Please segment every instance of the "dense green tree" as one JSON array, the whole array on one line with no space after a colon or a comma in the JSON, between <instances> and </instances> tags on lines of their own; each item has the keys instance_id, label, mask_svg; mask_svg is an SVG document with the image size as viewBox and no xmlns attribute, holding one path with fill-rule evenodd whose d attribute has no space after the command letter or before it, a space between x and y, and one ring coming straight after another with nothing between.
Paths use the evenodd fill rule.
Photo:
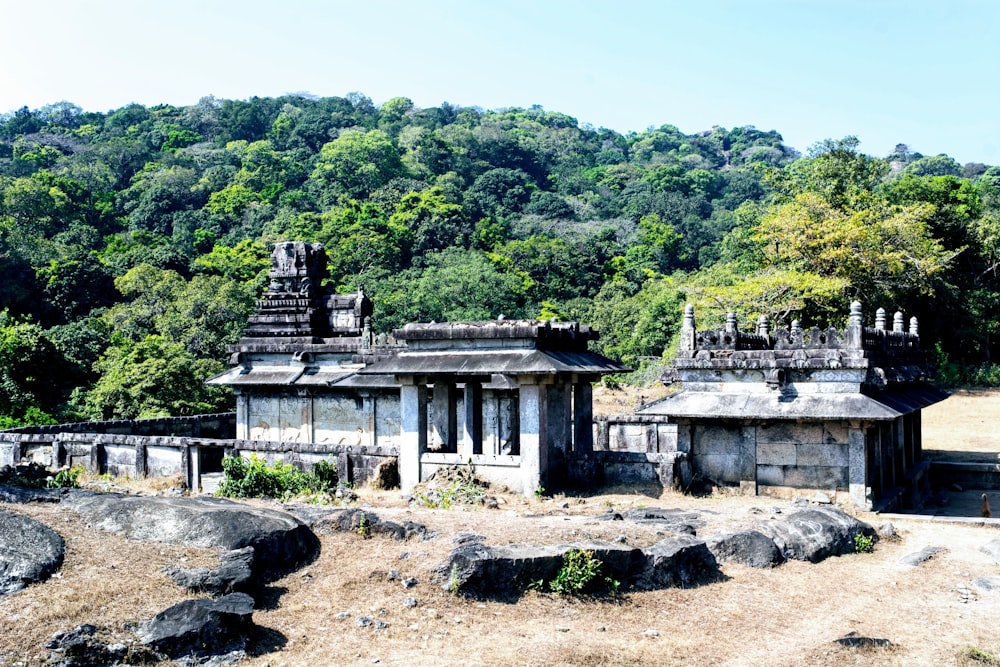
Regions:
<instances>
[{"instance_id":1,"label":"dense green tree","mask_svg":"<svg viewBox=\"0 0 1000 667\"><path fill-rule=\"evenodd\" d=\"M402 173L402 163L399 154L390 137L380 130L373 130L369 132L349 131L343 133L336 139L324 145L320 152L310 180L322 192L324 200L331 201L342 194L361 199Z\"/></svg>"},{"instance_id":2,"label":"dense green tree","mask_svg":"<svg viewBox=\"0 0 1000 667\"><path fill-rule=\"evenodd\" d=\"M223 365L216 360L197 359L179 343L172 343L159 336L151 335L137 342L125 342L109 347L94 366L101 377L82 399L85 416L91 419L129 419L210 413L232 409L232 395L228 388L205 385L205 379L223 370Z\"/></svg>"}]
</instances>

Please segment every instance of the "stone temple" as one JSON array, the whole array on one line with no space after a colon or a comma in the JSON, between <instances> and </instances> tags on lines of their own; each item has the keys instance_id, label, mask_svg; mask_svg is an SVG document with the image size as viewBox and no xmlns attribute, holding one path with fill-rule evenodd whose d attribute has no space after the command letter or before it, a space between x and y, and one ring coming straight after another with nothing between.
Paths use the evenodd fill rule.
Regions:
<instances>
[{"instance_id":1,"label":"stone temple","mask_svg":"<svg viewBox=\"0 0 1000 667\"><path fill-rule=\"evenodd\" d=\"M886 328L885 311L877 311L874 327L863 326L860 302L853 302L846 329L802 329L796 320L787 328L771 332L766 318L761 318L754 333L741 332L731 314L724 329L696 331L693 307L686 306L675 370L684 390L638 411L641 419L668 433L669 446L687 454L695 474L722 485L739 486L752 493L781 489L815 489L848 493L856 505L871 509L874 505L915 504L906 496L926 486L927 465L921 465L921 409L948 397L925 382L929 372L914 317L905 330L903 313L896 313L891 330Z\"/></svg>"},{"instance_id":2,"label":"stone temple","mask_svg":"<svg viewBox=\"0 0 1000 667\"><path fill-rule=\"evenodd\" d=\"M328 295L319 287L327 272L322 246L300 242L278 243L273 254L269 285L238 344L231 349L233 368L208 382L232 387L237 396L236 439L390 448L397 451L400 485L407 490L445 465L472 464L480 476L528 494L568 478L568 458L592 451L591 384L604 374L628 371L624 366L586 349L597 333L580 324L527 321L499 321L409 325L390 336L371 334L372 302L360 291L354 295Z\"/></svg>"},{"instance_id":3,"label":"stone temple","mask_svg":"<svg viewBox=\"0 0 1000 667\"><path fill-rule=\"evenodd\" d=\"M527 495L564 488L590 490L609 483L689 489L693 479L752 493L785 493L809 488L842 496L865 508L918 504L928 485L928 465L921 461L921 409L947 397L926 383L928 372L915 319L906 324L898 312L889 328L880 309L871 328L863 324L860 304L852 303L846 329L802 329L797 322L773 332L763 318L752 332L740 331L732 315L723 329L696 330L693 308L684 312L680 347L673 371L684 389L631 415L592 416L592 384L606 374L628 372L624 366L587 349L598 333L576 322L506 321L409 324L389 335L372 333L373 304L361 289L350 295L329 294L321 285L327 276L325 252L319 244L280 242L274 247L269 283L230 358L232 368L207 382L234 388L236 414L31 427L0 432L0 466L30 459L53 467L81 463L97 472L136 476L180 474L193 491L212 486L204 481L220 474L223 455L258 456L308 469L320 460L335 461L341 481L362 484L380 469L395 470L405 491L447 466L470 465L480 477Z\"/></svg>"}]
</instances>

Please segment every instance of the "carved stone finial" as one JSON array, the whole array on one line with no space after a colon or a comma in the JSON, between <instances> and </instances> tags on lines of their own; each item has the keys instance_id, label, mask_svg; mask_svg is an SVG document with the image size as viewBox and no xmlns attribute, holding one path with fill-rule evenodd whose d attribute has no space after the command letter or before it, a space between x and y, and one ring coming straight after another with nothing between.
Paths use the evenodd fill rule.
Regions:
<instances>
[{"instance_id":1,"label":"carved stone finial","mask_svg":"<svg viewBox=\"0 0 1000 667\"><path fill-rule=\"evenodd\" d=\"M683 323L685 327L689 326L693 329L695 327L694 312L694 306L691 304L686 304L685 308L684 317L684 321Z\"/></svg>"},{"instance_id":2,"label":"carved stone finial","mask_svg":"<svg viewBox=\"0 0 1000 667\"><path fill-rule=\"evenodd\" d=\"M886 327L886 312L884 308L878 308L876 312L875 327L876 330L884 331Z\"/></svg>"},{"instance_id":3,"label":"carved stone finial","mask_svg":"<svg viewBox=\"0 0 1000 667\"><path fill-rule=\"evenodd\" d=\"M726 318L726 322L725 329L727 333L737 333L737 325L736 316L734 312L728 312Z\"/></svg>"},{"instance_id":4,"label":"carved stone finial","mask_svg":"<svg viewBox=\"0 0 1000 667\"><path fill-rule=\"evenodd\" d=\"M909 334L913 336L919 336L918 329L918 321L916 317L911 317L909 323Z\"/></svg>"},{"instance_id":5,"label":"carved stone finial","mask_svg":"<svg viewBox=\"0 0 1000 667\"><path fill-rule=\"evenodd\" d=\"M767 315L762 315L758 318L757 325L757 333L762 336L769 336L769 321Z\"/></svg>"},{"instance_id":6,"label":"carved stone finial","mask_svg":"<svg viewBox=\"0 0 1000 667\"><path fill-rule=\"evenodd\" d=\"M852 301L850 305L850 314L848 322L848 327L845 333L845 344L848 349L861 350L863 340L862 331L863 327L861 303L858 301Z\"/></svg>"},{"instance_id":7,"label":"carved stone finial","mask_svg":"<svg viewBox=\"0 0 1000 667\"><path fill-rule=\"evenodd\" d=\"M852 301L850 307L849 326L855 326L859 327L862 326L862 304L858 301Z\"/></svg>"},{"instance_id":8,"label":"carved stone finial","mask_svg":"<svg viewBox=\"0 0 1000 667\"><path fill-rule=\"evenodd\" d=\"M893 325L893 331L900 333L904 332L904 317L902 312L898 311L894 314Z\"/></svg>"},{"instance_id":9,"label":"carved stone finial","mask_svg":"<svg viewBox=\"0 0 1000 667\"><path fill-rule=\"evenodd\" d=\"M685 306L679 346L680 351L692 351L695 349L696 337L695 325L694 308L692 304L688 304Z\"/></svg>"},{"instance_id":10,"label":"carved stone finial","mask_svg":"<svg viewBox=\"0 0 1000 667\"><path fill-rule=\"evenodd\" d=\"M791 323L791 330L792 334L801 334L802 332L801 326L799 320L793 319Z\"/></svg>"},{"instance_id":11,"label":"carved stone finial","mask_svg":"<svg viewBox=\"0 0 1000 667\"><path fill-rule=\"evenodd\" d=\"M361 349L366 350L370 349L372 345L372 333L371 329L372 319L370 316L366 316L363 321L363 325L361 341ZM359 286L359 298L362 293Z\"/></svg>"}]
</instances>

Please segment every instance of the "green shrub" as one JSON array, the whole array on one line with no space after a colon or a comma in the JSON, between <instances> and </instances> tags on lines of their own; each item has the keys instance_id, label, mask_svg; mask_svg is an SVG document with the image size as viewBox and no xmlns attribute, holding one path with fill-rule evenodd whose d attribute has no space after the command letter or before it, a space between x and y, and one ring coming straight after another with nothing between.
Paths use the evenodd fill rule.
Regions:
<instances>
[{"instance_id":1,"label":"green shrub","mask_svg":"<svg viewBox=\"0 0 1000 667\"><path fill-rule=\"evenodd\" d=\"M336 484L337 473L335 465L325 462L317 463L318 473L306 473L289 464L279 462L269 465L261 458L253 454L248 459L240 456L226 457L221 461L225 477L216 492L217 496L244 498L262 497L284 499L305 493L314 493L326 491Z\"/></svg>"},{"instance_id":2,"label":"green shrub","mask_svg":"<svg viewBox=\"0 0 1000 667\"><path fill-rule=\"evenodd\" d=\"M563 557L563 563L555 578L547 584L548 590L554 593L566 595L580 595L586 593L602 592L607 591L617 592L620 583L607 576L602 575L603 562L594 556L595 552L574 548L566 552ZM538 590L543 590L546 586L544 581L536 581L529 587Z\"/></svg>"},{"instance_id":3,"label":"green shrub","mask_svg":"<svg viewBox=\"0 0 1000 667\"><path fill-rule=\"evenodd\" d=\"M85 468L81 465L74 465L71 468L57 472L53 478L48 480L46 484L47 488L79 488L78 478L85 472Z\"/></svg>"},{"instance_id":4,"label":"green shrub","mask_svg":"<svg viewBox=\"0 0 1000 667\"><path fill-rule=\"evenodd\" d=\"M856 533L854 536L854 545L856 553L872 553L874 550L875 539L873 536L869 536L862 533Z\"/></svg>"}]
</instances>

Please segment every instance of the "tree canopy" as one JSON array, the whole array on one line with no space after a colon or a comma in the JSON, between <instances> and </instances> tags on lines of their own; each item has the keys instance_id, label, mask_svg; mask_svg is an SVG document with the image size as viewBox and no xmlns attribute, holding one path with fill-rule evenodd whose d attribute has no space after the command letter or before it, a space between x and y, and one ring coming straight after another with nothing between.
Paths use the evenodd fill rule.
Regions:
<instances>
[{"instance_id":1,"label":"tree canopy","mask_svg":"<svg viewBox=\"0 0 1000 667\"><path fill-rule=\"evenodd\" d=\"M540 107L489 110L451 105L422 109L403 96L378 105L354 92L344 97L210 98L186 107L134 105L94 114L67 102L0 115L0 267L7 285L0 295L0 339L0 416L9 421L179 413L225 406L226 394L198 390L204 374L221 366L226 345L235 341L266 278L269 244L283 239L322 242L328 251L332 287L347 291L363 284L376 304L375 328L383 332L411 320L547 317L579 319L603 331L596 349L631 363L668 353L684 301L694 302L709 321L732 309L747 324L760 315L841 325L850 299L919 316L924 334L952 360L973 365L994 362L1000 321L1000 168L981 164L960 165L946 155L923 156L901 143L885 158L862 154L856 137L825 140L800 157L775 130L716 127L690 135L669 124L625 135ZM158 394L148 378L185 391L174 395Z\"/></svg>"}]
</instances>

